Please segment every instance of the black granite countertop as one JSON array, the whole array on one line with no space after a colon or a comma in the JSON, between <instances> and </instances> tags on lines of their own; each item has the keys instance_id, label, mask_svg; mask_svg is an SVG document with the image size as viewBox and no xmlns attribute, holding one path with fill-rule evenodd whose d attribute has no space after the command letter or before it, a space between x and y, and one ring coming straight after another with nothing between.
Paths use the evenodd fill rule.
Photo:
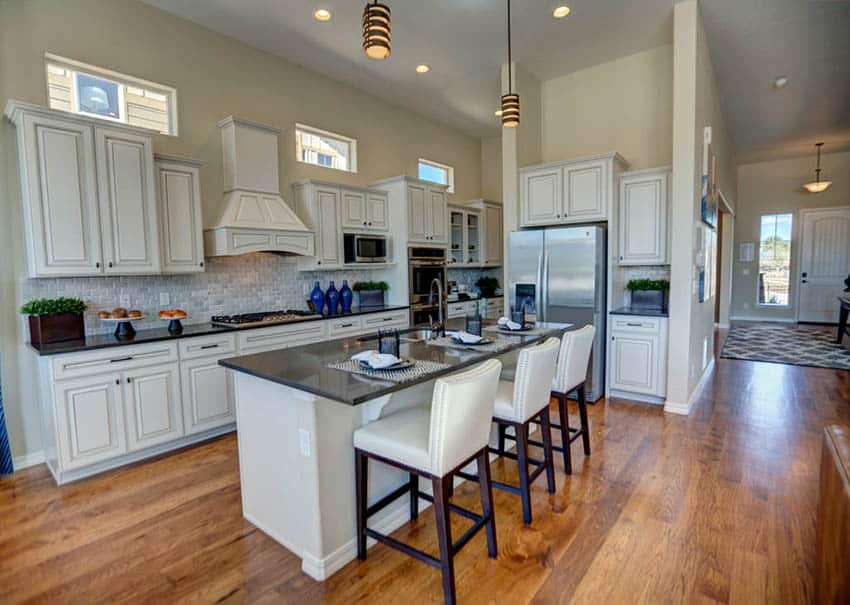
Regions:
<instances>
[{"instance_id":1,"label":"black granite countertop","mask_svg":"<svg viewBox=\"0 0 850 605\"><path fill-rule=\"evenodd\" d=\"M409 305L380 305L360 308L353 308L350 313L331 316L325 315L321 317L306 317L298 321L284 324L275 324L238 328L213 325L209 322L194 324L185 324L181 333L172 333L166 328L139 330L130 338L118 339L113 333L92 335L88 335L84 339L65 341L42 345L34 345L30 343L30 347L41 356L45 356L156 342L208 335L224 332L232 332L289 325L293 323L319 321L346 316L364 315L410 308Z\"/></svg>"},{"instance_id":2,"label":"black granite countertop","mask_svg":"<svg viewBox=\"0 0 850 605\"><path fill-rule=\"evenodd\" d=\"M622 307L610 312L614 315L642 316L651 317L668 317L668 311L661 309L646 309L627 307Z\"/></svg>"},{"instance_id":3,"label":"black granite countertop","mask_svg":"<svg viewBox=\"0 0 850 605\"><path fill-rule=\"evenodd\" d=\"M401 342L399 356L406 359L429 361L447 364L447 368L428 373L417 379L401 383L382 380L327 367L328 364L346 360L358 352L378 348L375 340L360 341L357 337L324 342L221 360L220 364L234 371L241 372L346 404L355 405L422 383L541 341L550 336L556 336L572 326L568 324L538 323L539 330L525 334L520 333L505 335L516 342L510 346L494 352L471 348L460 349L433 345L426 342ZM446 322L449 329L463 328L463 319Z\"/></svg>"}]
</instances>

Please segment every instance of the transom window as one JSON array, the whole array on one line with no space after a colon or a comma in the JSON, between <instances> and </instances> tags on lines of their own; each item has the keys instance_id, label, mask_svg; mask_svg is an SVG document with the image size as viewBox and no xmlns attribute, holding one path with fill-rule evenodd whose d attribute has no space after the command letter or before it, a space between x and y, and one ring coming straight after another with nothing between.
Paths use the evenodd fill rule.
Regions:
<instances>
[{"instance_id":1,"label":"transom window","mask_svg":"<svg viewBox=\"0 0 850 605\"><path fill-rule=\"evenodd\" d=\"M761 215L760 232L758 286L758 301L759 305L776 306L789 306L790 267L791 257L792 214Z\"/></svg>"},{"instance_id":2,"label":"transom window","mask_svg":"<svg viewBox=\"0 0 850 605\"><path fill-rule=\"evenodd\" d=\"M176 102L176 89L54 55L46 54L45 59L49 106L53 109L70 112L148 129L170 135L177 135Z\"/></svg>"},{"instance_id":3,"label":"transom window","mask_svg":"<svg viewBox=\"0 0 850 605\"><path fill-rule=\"evenodd\" d=\"M348 137L301 124L296 124L296 157L298 161L318 166L351 172L357 172L356 155L356 140Z\"/></svg>"},{"instance_id":4,"label":"transom window","mask_svg":"<svg viewBox=\"0 0 850 605\"><path fill-rule=\"evenodd\" d=\"M419 159L418 164L418 178L424 180L448 186L448 192L454 193L454 168L450 166L429 160L423 159Z\"/></svg>"}]
</instances>

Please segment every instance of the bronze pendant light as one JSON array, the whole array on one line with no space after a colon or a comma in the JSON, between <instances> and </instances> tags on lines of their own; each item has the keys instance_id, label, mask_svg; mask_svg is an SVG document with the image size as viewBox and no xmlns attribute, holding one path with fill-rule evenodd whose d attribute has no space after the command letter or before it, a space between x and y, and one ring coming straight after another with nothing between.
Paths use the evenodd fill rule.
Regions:
<instances>
[{"instance_id":1,"label":"bronze pendant light","mask_svg":"<svg viewBox=\"0 0 850 605\"><path fill-rule=\"evenodd\" d=\"M825 180L821 181L821 149L824 144L823 142L816 143L817 153L817 167L815 171L816 178L815 181L806 183L802 186L810 193L821 193L830 187L833 181Z\"/></svg>"},{"instance_id":2,"label":"bronze pendant light","mask_svg":"<svg viewBox=\"0 0 850 605\"><path fill-rule=\"evenodd\" d=\"M366 56L372 59L381 60L387 59L391 53L391 27L390 8L376 1L366 4L363 14L363 49Z\"/></svg>"},{"instance_id":3,"label":"bronze pendant light","mask_svg":"<svg viewBox=\"0 0 850 605\"><path fill-rule=\"evenodd\" d=\"M512 64L511 41L511 19L510 0L507 0L507 22L508 44L508 74L509 78L508 93L501 96L501 119L503 127L510 128L516 128L520 122L520 101L519 94L512 92Z\"/></svg>"}]
</instances>

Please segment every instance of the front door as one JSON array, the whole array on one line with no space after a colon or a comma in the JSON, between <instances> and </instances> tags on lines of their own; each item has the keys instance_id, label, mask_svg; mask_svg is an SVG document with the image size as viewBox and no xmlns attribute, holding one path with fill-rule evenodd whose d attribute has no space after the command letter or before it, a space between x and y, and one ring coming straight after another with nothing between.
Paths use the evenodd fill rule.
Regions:
<instances>
[{"instance_id":1,"label":"front door","mask_svg":"<svg viewBox=\"0 0 850 605\"><path fill-rule=\"evenodd\" d=\"M800 289L798 322L837 323L839 307L837 297L843 293L845 280L850 272L850 206L841 208L809 210L802 211L802 249L799 279Z\"/></svg>"}]
</instances>

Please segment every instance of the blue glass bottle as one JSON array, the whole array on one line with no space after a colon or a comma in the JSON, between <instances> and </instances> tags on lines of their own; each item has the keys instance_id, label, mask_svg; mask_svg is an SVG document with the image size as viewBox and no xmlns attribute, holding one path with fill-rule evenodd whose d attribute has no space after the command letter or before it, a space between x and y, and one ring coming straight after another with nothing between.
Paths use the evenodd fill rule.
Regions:
<instances>
[{"instance_id":1,"label":"blue glass bottle","mask_svg":"<svg viewBox=\"0 0 850 605\"><path fill-rule=\"evenodd\" d=\"M349 313L351 310L353 298L353 293L348 285L347 280L343 280L343 284L340 290L340 297L342 309L342 314Z\"/></svg>"},{"instance_id":2,"label":"blue glass bottle","mask_svg":"<svg viewBox=\"0 0 850 605\"><path fill-rule=\"evenodd\" d=\"M325 300L328 310L328 315L336 315L338 311L339 301L339 293L335 287L333 279L331 282L325 294Z\"/></svg>"},{"instance_id":3,"label":"blue glass bottle","mask_svg":"<svg viewBox=\"0 0 850 605\"><path fill-rule=\"evenodd\" d=\"M322 314L324 308L325 298L324 292L322 290L318 281L316 281L310 295L310 299L315 306L317 313Z\"/></svg>"}]
</instances>

